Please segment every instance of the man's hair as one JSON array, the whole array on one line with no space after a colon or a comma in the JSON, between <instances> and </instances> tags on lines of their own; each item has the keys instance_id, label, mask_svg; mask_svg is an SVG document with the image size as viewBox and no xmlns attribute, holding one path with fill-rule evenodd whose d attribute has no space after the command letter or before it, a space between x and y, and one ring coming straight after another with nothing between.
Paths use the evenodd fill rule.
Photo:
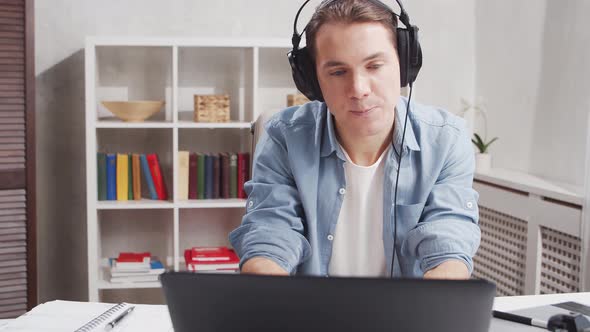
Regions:
<instances>
[{"instance_id":1,"label":"man's hair","mask_svg":"<svg viewBox=\"0 0 590 332\"><path fill-rule=\"evenodd\" d=\"M316 55L316 37L317 33L323 24L330 23L342 23L346 24L359 23L367 23L371 22L380 23L391 32L394 48L397 49L397 38L396 33L397 21L397 17L391 13L391 11L371 0L328 0L322 2L316 9L306 29L306 41L307 47L311 56L315 61Z\"/></svg>"}]
</instances>

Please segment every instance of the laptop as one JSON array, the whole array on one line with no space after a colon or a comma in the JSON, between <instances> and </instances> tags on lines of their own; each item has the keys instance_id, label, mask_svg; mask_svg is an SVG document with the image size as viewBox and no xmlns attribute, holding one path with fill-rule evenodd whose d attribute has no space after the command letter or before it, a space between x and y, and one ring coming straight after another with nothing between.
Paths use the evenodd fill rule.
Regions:
<instances>
[{"instance_id":1,"label":"laptop","mask_svg":"<svg viewBox=\"0 0 590 332\"><path fill-rule=\"evenodd\" d=\"M289 277L236 274L218 274L183 272L167 272L161 275L161 282L175 332L259 331L353 332L364 331L462 332L488 332L495 293L495 284L482 280L441 280L362 278L335 278L300 276Z\"/></svg>"}]
</instances>

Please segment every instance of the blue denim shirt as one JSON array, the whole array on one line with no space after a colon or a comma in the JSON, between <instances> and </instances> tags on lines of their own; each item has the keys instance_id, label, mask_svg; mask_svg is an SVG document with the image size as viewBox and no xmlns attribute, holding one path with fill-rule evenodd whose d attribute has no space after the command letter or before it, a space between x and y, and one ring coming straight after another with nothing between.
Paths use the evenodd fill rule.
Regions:
<instances>
[{"instance_id":1,"label":"blue denim shirt","mask_svg":"<svg viewBox=\"0 0 590 332\"><path fill-rule=\"evenodd\" d=\"M230 233L229 239L241 259L241 264L253 257L260 256L273 260L290 273L327 276L332 250L333 238L345 191L339 190L346 187L344 167L346 159L337 141L333 117L325 104L316 101L286 109L272 117L265 125L265 131L257 144L253 162L253 178L244 185L248 200L241 226ZM462 119L446 111L412 102L409 116L399 179L397 203L394 207L394 189L403 124L408 100L401 96L396 108L393 147L386 156L383 199L383 240L388 272L391 267L394 227L397 226L396 251L394 276L422 277L425 272L446 260L455 259L463 261L472 272L472 258L480 243L477 202L479 195L472 187L474 168L474 156L473 149ZM393 213L397 213L397 225L394 225Z\"/></svg>"}]
</instances>

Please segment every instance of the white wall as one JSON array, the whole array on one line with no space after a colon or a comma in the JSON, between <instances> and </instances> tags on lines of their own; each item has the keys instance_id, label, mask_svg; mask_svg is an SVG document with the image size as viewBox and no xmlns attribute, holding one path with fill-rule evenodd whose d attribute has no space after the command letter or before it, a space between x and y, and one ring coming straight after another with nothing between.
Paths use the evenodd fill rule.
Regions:
<instances>
[{"instance_id":1,"label":"white wall","mask_svg":"<svg viewBox=\"0 0 590 332\"><path fill-rule=\"evenodd\" d=\"M251 0L227 0L223 1L185 0L161 1L157 0L97 1L53 0L35 2L35 19L37 95L37 169L39 296L41 301L53 299L86 299L87 293L84 122L84 65L83 50L85 37L89 35L191 36L248 37L280 37L290 40L292 21L301 1ZM413 1L407 8L415 24L420 27L425 59L424 68L416 85L418 100L457 111L460 97L474 96L475 51L474 32L474 3L461 0L441 0L436 2L426 1ZM301 18L306 22L313 9L309 6Z\"/></svg>"},{"instance_id":2,"label":"white wall","mask_svg":"<svg viewBox=\"0 0 590 332\"><path fill-rule=\"evenodd\" d=\"M493 166L498 167L516 169L525 171L529 170L533 128L533 122L536 106L541 64L542 38L545 20L545 0L493 1L478 0L476 4L476 88L475 93L486 100L488 116L488 139L498 136L499 140L491 146L490 150L493 155ZM483 123L479 122L480 132L483 133Z\"/></svg>"},{"instance_id":3,"label":"white wall","mask_svg":"<svg viewBox=\"0 0 590 332\"><path fill-rule=\"evenodd\" d=\"M584 15L590 10L590 2L582 0L563 1L553 0L486 1L478 0L476 7L476 95L487 99L489 116L488 137L501 137L491 148L495 167L516 169L539 175L545 178L582 187L584 183L584 168L587 128L587 118L590 107L590 98L587 91L590 81L590 66L586 61L590 56L590 24Z\"/></svg>"},{"instance_id":4,"label":"white wall","mask_svg":"<svg viewBox=\"0 0 590 332\"><path fill-rule=\"evenodd\" d=\"M585 0L567 1L552 0L547 2L547 12L545 20L544 39L541 70L535 117L533 122L531 168L532 172L555 180L574 184L580 187L584 185L586 142L588 127L587 117L590 110L590 65L588 61L590 57L590 22L586 16L590 11L590 2Z\"/></svg>"}]
</instances>

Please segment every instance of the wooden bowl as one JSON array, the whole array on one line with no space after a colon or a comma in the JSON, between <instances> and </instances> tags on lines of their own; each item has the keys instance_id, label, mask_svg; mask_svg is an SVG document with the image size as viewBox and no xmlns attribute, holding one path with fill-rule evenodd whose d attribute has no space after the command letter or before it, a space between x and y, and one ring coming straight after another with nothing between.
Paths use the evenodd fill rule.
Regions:
<instances>
[{"instance_id":1,"label":"wooden bowl","mask_svg":"<svg viewBox=\"0 0 590 332\"><path fill-rule=\"evenodd\" d=\"M163 101L102 101L101 103L118 118L124 121L131 122L142 122L161 110L165 102Z\"/></svg>"}]
</instances>

